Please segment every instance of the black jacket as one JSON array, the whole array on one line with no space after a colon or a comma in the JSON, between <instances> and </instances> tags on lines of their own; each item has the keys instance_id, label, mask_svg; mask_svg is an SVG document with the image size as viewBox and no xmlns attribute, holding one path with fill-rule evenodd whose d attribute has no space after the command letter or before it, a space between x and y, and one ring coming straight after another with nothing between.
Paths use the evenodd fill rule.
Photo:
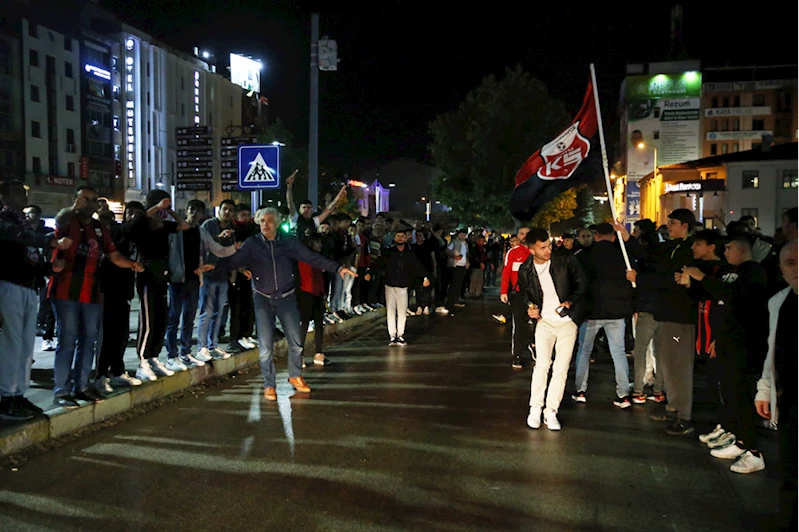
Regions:
<instances>
[{"instance_id":1,"label":"black jacket","mask_svg":"<svg viewBox=\"0 0 799 532\"><path fill-rule=\"evenodd\" d=\"M424 277L428 274L416 255L412 250L409 244L405 244L404 248L401 252L395 245L383 252L372 269L385 274L385 286L405 288L413 286L414 282L417 277Z\"/></svg>"},{"instance_id":2,"label":"black jacket","mask_svg":"<svg viewBox=\"0 0 799 532\"><path fill-rule=\"evenodd\" d=\"M589 288L586 295L588 310L588 318L594 320L617 319L625 319L633 315L634 307L634 295L631 283L626 278L626 265L619 244L615 242L605 241L598 241L590 249L580 250L577 255L587 254L586 259L580 264L585 264L584 269Z\"/></svg>"},{"instance_id":3,"label":"black jacket","mask_svg":"<svg viewBox=\"0 0 799 532\"><path fill-rule=\"evenodd\" d=\"M581 325L587 314L585 299L587 288L587 281L584 273L576 258L572 255L557 255L553 254L551 258L550 274L561 302L571 301L570 317L577 326ZM518 285L529 303L535 303L539 308L543 308L543 293L534 264L533 254L520 267L518 274Z\"/></svg>"},{"instance_id":4,"label":"black jacket","mask_svg":"<svg viewBox=\"0 0 799 532\"><path fill-rule=\"evenodd\" d=\"M689 293L698 303L696 353L701 356L709 355L710 345L714 342L723 322L725 305L706 290L700 282L692 280L689 289ZM718 279L723 279L731 270L730 264L720 260L712 260L710 261L697 261L697 266L705 275Z\"/></svg>"},{"instance_id":5,"label":"black jacket","mask_svg":"<svg viewBox=\"0 0 799 532\"><path fill-rule=\"evenodd\" d=\"M701 282L703 288L715 299L724 303L723 321L719 331L715 331L717 339L717 347L722 343L728 351L733 351L746 368L756 371L762 369L768 348L769 323L768 310L767 273L761 265L753 261L748 261L736 267L736 272L728 274L719 279L707 275ZM728 354L720 352L720 356Z\"/></svg>"},{"instance_id":6,"label":"black jacket","mask_svg":"<svg viewBox=\"0 0 799 532\"><path fill-rule=\"evenodd\" d=\"M656 259L657 263L655 276L653 282L657 300L653 315L656 321L695 325L697 318L697 306L695 301L689 293L687 288L678 284L674 279L674 274L682 272L683 266L693 266L695 262L692 249L693 238L689 237L685 239L675 239L660 244L656 250Z\"/></svg>"}]
</instances>

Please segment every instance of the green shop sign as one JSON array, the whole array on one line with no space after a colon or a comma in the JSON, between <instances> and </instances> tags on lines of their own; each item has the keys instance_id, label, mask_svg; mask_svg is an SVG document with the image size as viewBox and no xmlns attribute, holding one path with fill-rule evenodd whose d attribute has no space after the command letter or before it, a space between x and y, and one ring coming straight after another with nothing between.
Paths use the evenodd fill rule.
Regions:
<instances>
[{"instance_id":1,"label":"green shop sign","mask_svg":"<svg viewBox=\"0 0 799 532\"><path fill-rule=\"evenodd\" d=\"M701 72L685 72L680 74L663 74L643 76L629 76L625 79L627 100L696 97L701 97Z\"/></svg>"}]
</instances>

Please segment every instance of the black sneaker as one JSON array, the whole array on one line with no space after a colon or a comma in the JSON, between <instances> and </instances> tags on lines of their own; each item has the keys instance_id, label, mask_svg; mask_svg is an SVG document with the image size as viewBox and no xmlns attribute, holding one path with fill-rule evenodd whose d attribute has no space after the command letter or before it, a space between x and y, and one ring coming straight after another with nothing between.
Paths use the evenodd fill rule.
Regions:
<instances>
[{"instance_id":1,"label":"black sneaker","mask_svg":"<svg viewBox=\"0 0 799 532\"><path fill-rule=\"evenodd\" d=\"M672 412L665 409L648 415L651 420L658 421L665 421L671 424L676 420L677 416L676 412Z\"/></svg>"},{"instance_id":2,"label":"black sneaker","mask_svg":"<svg viewBox=\"0 0 799 532\"><path fill-rule=\"evenodd\" d=\"M684 436L690 434L694 432L694 426L692 422L687 420L675 419L672 423L667 426L666 430L666 434L670 435L679 436Z\"/></svg>"},{"instance_id":3,"label":"black sneaker","mask_svg":"<svg viewBox=\"0 0 799 532\"><path fill-rule=\"evenodd\" d=\"M406 346L407 344L407 343L404 338L405 337L400 336L396 338L396 345L399 346Z\"/></svg>"},{"instance_id":4,"label":"black sneaker","mask_svg":"<svg viewBox=\"0 0 799 532\"><path fill-rule=\"evenodd\" d=\"M25 411L32 413L33 415L37 415L43 413L43 409L34 404L26 398L22 396L15 396L14 399L19 407Z\"/></svg>"},{"instance_id":5,"label":"black sneaker","mask_svg":"<svg viewBox=\"0 0 799 532\"><path fill-rule=\"evenodd\" d=\"M237 354L243 352L243 350L241 346L236 342L237 343L231 343L227 345L226 351L231 354Z\"/></svg>"},{"instance_id":6,"label":"black sneaker","mask_svg":"<svg viewBox=\"0 0 799 532\"><path fill-rule=\"evenodd\" d=\"M631 405L630 398L626 396L621 398L615 398L617 399L613 401L614 406L623 409L629 408Z\"/></svg>"},{"instance_id":7,"label":"black sneaker","mask_svg":"<svg viewBox=\"0 0 799 532\"><path fill-rule=\"evenodd\" d=\"M75 399L96 403L103 402L105 399L101 394L94 389L90 388L83 391L75 393Z\"/></svg>"},{"instance_id":8,"label":"black sneaker","mask_svg":"<svg viewBox=\"0 0 799 532\"><path fill-rule=\"evenodd\" d=\"M0 401L0 419L11 421L24 421L34 418L33 413L27 411L21 408L15 397L3 397Z\"/></svg>"},{"instance_id":9,"label":"black sneaker","mask_svg":"<svg viewBox=\"0 0 799 532\"><path fill-rule=\"evenodd\" d=\"M517 369L522 369L522 361L520 356L515 356L512 363L512 368Z\"/></svg>"},{"instance_id":10,"label":"black sneaker","mask_svg":"<svg viewBox=\"0 0 799 532\"><path fill-rule=\"evenodd\" d=\"M79 405L75 399L75 398L70 395L55 397L54 404L63 408L68 409L74 409L79 407Z\"/></svg>"},{"instance_id":11,"label":"black sneaker","mask_svg":"<svg viewBox=\"0 0 799 532\"><path fill-rule=\"evenodd\" d=\"M587 402L586 395L584 392L576 392L576 393L571 396L571 397L574 402L581 403L585 403Z\"/></svg>"},{"instance_id":12,"label":"black sneaker","mask_svg":"<svg viewBox=\"0 0 799 532\"><path fill-rule=\"evenodd\" d=\"M391 347L397 346L397 339L396 337L392 337L388 345Z\"/></svg>"}]
</instances>

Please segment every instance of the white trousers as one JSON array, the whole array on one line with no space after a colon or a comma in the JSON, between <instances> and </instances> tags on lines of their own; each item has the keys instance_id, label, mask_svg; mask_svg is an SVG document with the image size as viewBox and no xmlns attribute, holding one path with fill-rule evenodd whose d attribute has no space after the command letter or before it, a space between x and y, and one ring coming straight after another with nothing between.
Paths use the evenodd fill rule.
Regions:
<instances>
[{"instance_id":1,"label":"white trousers","mask_svg":"<svg viewBox=\"0 0 799 532\"><path fill-rule=\"evenodd\" d=\"M538 321L535 333L535 340L537 357L531 380L531 393L529 405L532 408L544 408L557 412L563 396L575 342L577 338L578 328L572 320L565 320L560 323L542 319ZM550 367L552 365L552 377L547 387ZM553 348L555 353L553 363Z\"/></svg>"},{"instance_id":2,"label":"white trousers","mask_svg":"<svg viewBox=\"0 0 799 532\"><path fill-rule=\"evenodd\" d=\"M408 288L385 286L385 297L386 301L388 330L390 338L404 336L408 306Z\"/></svg>"}]
</instances>

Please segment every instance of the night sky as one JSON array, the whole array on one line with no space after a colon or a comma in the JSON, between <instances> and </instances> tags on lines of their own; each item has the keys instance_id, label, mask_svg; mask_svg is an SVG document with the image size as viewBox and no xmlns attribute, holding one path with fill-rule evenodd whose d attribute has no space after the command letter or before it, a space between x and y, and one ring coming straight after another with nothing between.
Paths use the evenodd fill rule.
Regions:
<instances>
[{"instance_id":1,"label":"night sky","mask_svg":"<svg viewBox=\"0 0 799 532\"><path fill-rule=\"evenodd\" d=\"M455 109L466 94L488 74L501 75L505 68L519 64L548 85L550 92L576 113L582 100L592 61L596 65L606 136L611 149L619 134L615 113L626 63L668 60L671 1L594 2L585 7L583 2L542 2L530 3L502 2L473 4L477 9L450 3L390 0L367 2L338 2L343 7L331 9L328 2L320 5L320 33L338 41L340 62L338 72L320 72L320 160L357 175L361 170L398 158L429 161L427 125L437 114ZM103 0L102 4L116 12L125 21L184 51L197 47L240 52L265 61L261 89L270 102L269 121L279 117L303 144L308 139L310 18L315 2L278 0ZM690 58L703 60L703 66L797 64L796 6L750 3L741 11L722 4L703 10L694 3L684 6L683 42Z\"/></svg>"}]
</instances>

